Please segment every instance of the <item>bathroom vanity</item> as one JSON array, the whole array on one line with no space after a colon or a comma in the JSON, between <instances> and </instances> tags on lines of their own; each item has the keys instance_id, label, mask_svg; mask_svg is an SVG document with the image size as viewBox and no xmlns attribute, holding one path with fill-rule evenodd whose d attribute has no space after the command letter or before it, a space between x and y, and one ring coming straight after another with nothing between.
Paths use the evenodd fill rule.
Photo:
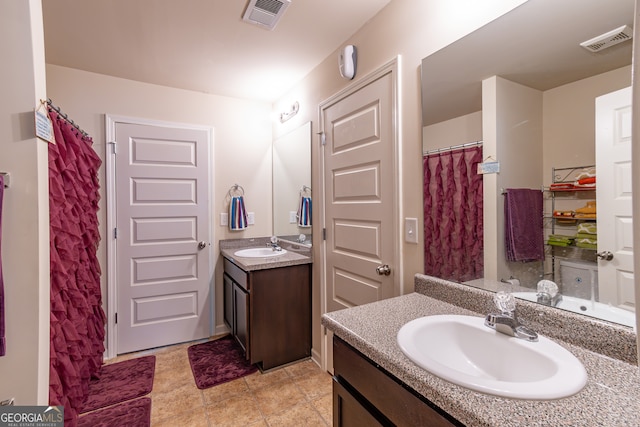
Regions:
<instances>
[{"instance_id":1,"label":"bathroom vanity","mask_svg":"<svg viewBox=\"0 0 640 427\"><path fill-rule=\"evenodd\" d=\"M482 317L493 309L492 293L417 274L415 293L322 315L322 324L334 333L334 426L364 425L443 426L529 426L533 425L610 426L638 425L637 415L640 410L640 374L635 353L635 335L631 329L552 309L524 301L517 302L521 319L541 334L552 339L575 355L587 370L587 384L575 395L555 400L532 400L507 398L476 392L444 380L421 368L404 355L397 343L397 334L401 327L410 321L424 316L457 314Z\"/></svg>"},{"instance_id":2,"label":"bathroom vanity","mask_svg":"<svg viewBox=\"0 0 640 427\"><path fill-rule=\"evenodd\" d=\"M244 258L233 255L241 246L228 248L223 240L221 247L224 269L224 319L236 340L242 347L248 360L264 371L311 356L311 259L309 255L288 250L285 255L266 258ZM254 239L247 239L249 244L244 246L259 246Z\"/></svg>"}]
</instances>

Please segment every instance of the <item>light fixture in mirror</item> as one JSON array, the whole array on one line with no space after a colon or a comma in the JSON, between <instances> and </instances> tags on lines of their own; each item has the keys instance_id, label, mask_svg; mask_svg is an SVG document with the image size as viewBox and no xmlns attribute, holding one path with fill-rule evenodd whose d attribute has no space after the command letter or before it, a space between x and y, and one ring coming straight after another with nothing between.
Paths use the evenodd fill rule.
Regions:
<instances>
[{"instance_id":1,"label":"light fixture in mirror","mask_svg":"<svg viewBox=\"0 0 640 427\"><path fill-rule=\"evenodd\" d=\"M311 244L311 183L311 122L307 122L290 132L276 139L273 144L273 233L280 238L309 245Z\"/></svg>"},{"instance_id":2,"label":"light fixture in mirror","mask_svg":"<svg viewBox=\"0 0 640 427\"><path fill-rule=\"evenodd\" d=\"M634 1L569 0L560 2L530 0L460 40L422 60L423 150L430 153L475 141L484 141L480 163L490 166L482 177L482 198L471 206L481 206L480 222L475 234L456 234L455 245L469 247L471 238L482 240L482 248L471 255L483 260L477 276L458 279L466 283L488 289L537 293L537 283L544 279L553 280L568 297L580 297L585 308L607 292L597 292L613 284L600 282L595 286L603 262L596 259L597 236L589 248L548 245L550 235L574 237L579 234L578 223L591 223L599 230L609 216L586 220L579 219L570 224L553 219L553 212L575 212L591 206L596 199L596 191L551 192L548 187L556 181L576 181L580 174L588 174L598 170L595 145L595 98L631 85L631 41L626 41L594 54L585 50L580 43L624 25L633 25ZM504 194L507 189L537 189L542 196L544 254L539 262L508 262L505 255L505 227ZM626 289L617 300L603 300L630 314L629 325L633 324L633 279L622 285ZM425 232L433 233L433 220L425 212ZM438 233L450 228L445 215ZM428 255L431 248L425 246L425 262L434 262ZM630 225L630 217L623 219Z\"/></svg>"}]
</instances>

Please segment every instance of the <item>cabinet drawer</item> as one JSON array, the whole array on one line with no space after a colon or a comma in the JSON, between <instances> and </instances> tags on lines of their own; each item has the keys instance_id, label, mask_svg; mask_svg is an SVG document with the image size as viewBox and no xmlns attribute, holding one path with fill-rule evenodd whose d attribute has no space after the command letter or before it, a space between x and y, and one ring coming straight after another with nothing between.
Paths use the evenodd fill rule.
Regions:
<instances>
[{"instance_id":1,"label":"cabinet drawer","mask_svg":"<svg viewBox=\"0 0 640 427\"><path fill-rule=\"evenodd\" d=\"M333 342L334 362L334 373L339 383L346 382L350 389L354 389L361 399L366 400L365 404L371 404L387 418L393 424L399 426L422 426L441 427L462 426L459 422L445 415L443 411L427 400L419 397L411 390L405 386L401 385L397 379L374 365L360 353L335 335Z\"/></svg>"},{"instance_id":2,"label":"cabinet drawer","mask_svg":"<svg viewBox=\"0 0 640 427\"><path fill-rule=\"evenodd\" d=\"M226 258L224 258L224 272L230 276L235 282L243 288L248 291L249 290L248 279L248 274Z\"/></svg>"}]
</instances>

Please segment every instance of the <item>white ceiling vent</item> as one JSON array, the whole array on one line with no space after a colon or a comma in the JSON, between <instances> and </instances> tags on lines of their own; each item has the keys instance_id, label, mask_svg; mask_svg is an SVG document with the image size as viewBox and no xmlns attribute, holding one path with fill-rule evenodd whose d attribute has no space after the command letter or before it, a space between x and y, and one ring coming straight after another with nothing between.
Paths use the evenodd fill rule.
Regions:
<instances>
[{"instance_id":1,"label":"white ceiling vent","mask_svg":"<svg viewBox=\"0 0 640 427\"><path fill-rule=\"evenodd\" d=\"M632 39L633 35L632 28L626 25L620 27L601 35L584 42L580 43L580 45L591 52L598 52L622 42Z\"/></svg>"},{"instance_id":2,"label":"white ceiling vent","mask_svg":"<svg viewBox=\"0 0 640 427\"><path fill-rule=\"evenodd\" d=\"M273 30L280 19L291 2L291 0L250 0L242 19L247 22L259 25L270 30Z\"/></svg>"}]
</instances>

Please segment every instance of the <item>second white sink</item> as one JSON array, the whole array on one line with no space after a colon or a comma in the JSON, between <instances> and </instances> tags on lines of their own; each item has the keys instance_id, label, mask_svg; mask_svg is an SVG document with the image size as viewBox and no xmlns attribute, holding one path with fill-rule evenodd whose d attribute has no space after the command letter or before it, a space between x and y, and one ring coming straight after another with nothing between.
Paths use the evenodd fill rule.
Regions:
<instances>
[{"instance_id":1,"label":"second white sink","mask_svg":"<svg viewBox=\"0 0 640 427\"><path fill-rule=\"evenodd\" d=\"M439 315L419 318L407 323L398 332L397 341L404 354L416 364L437 376L453 383L476 391L499 396L521 399L549 400L570 396L581 390L587 382L587 374L581 362L565 348L541 335L537 342L530 342L500 333L484 325L484 319L479 317L452 315Z\"/></svg>"},{"instance_id":2,"label":"second white sink","mask_svg":"<svg viewBox=\"0 0 640 427\"><path fill-rule=\"evenodd\" d=\"M273 257L283 255L287 253L287 250L283 249L276 251L269 247L257 247L253 248L250 248L239 250L234 253L235 256L249 258L258 258Z\"/></svg>"}]
</instances>

